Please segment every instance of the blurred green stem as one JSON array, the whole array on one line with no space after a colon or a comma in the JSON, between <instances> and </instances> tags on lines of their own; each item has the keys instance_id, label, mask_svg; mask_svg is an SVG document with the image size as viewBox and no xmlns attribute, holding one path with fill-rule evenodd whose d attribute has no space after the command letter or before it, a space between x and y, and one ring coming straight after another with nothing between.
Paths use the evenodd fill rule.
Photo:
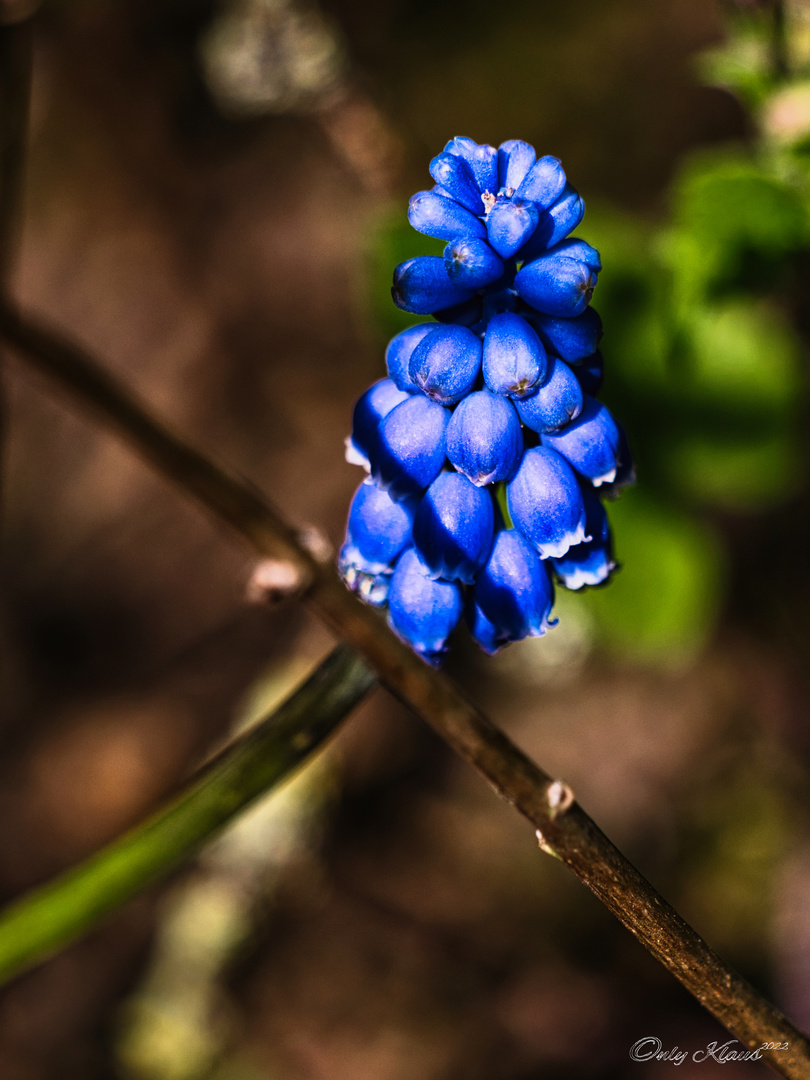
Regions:
<instances>
[{"instance_id":1,"label":"blurred green stem","mask_svg":"<svg viewBox=\"0 0 810 1080\"><path fill-rule=\"evenodd\" d=\"M0 982L6 981L78 937L98 919L177 867L250 803L282 782L322 744L352 709L360 702L376 680L366 665L342 645L333 651L314 673L279 709L233 742L195 777L186 789L164 809L81 864L10 905L0 915Z\"/></svg>"}]
</instances>

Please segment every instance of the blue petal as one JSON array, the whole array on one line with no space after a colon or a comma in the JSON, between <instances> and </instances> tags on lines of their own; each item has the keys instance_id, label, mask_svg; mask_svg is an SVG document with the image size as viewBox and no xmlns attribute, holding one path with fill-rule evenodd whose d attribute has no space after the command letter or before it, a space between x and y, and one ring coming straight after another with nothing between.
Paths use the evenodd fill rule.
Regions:
<instances>
[{"instance_id":1,"label":"blue petal","mask_svg":"<svg viewBox=\"0 0 810 1080\"><path fill-rule=\"evenodd\" d=\"M463 157L469 165L473 174L477 187L481 193L487 192L494 193L498 191L498 151L493 147L487 144L477 144L472 139L465 137L456 137L445 146L445 152Z\"/></svg>"},{"instance_id":2,"label":"blue petal","mask_svg":"<svg viewBox=\"0 0 810 1080\"><path fill-rule=\"evenodd\" d=\"M381 421L391 410L408 398L409 394L397 387L391 379L382 379L373 384L356 402L353 413L352 434L346 445L346 460L351 464L356 464L370 469L370 460L376 456L378 444L378 430Z\"/></svg>"},{"instance_id":3,"label":"blue petal","mask_svg":"<svg viewBox=\"0 0 810 1080\"><path fill-rule=\"evenodd\" d=\"M510 140L501 144L498 151L499 184L502 189L517 191L536 159L536 152L530 144L520 140Z\"/></svg>"},{"instance_id":4,"label":"blue petal","mask_svg":"<svg viewBox=\"0 0 810 1080\"><path fill-rule=\"evenodd\" d=\"M563 556L569 548L585 539L585 512L580 488L575 475L566 461L552 450L543 446L530 449L525 452L519 469L507 486L507 504L513 524L536 549L542 558Z\"/></svg>"},{"instance_id":5,"label":"blue petal","mask_svg":"<svg viewBox=\"0 0 810 1080\"><path fill-rule=\"evenodd\" d=\"M419 256L403 262L395 268L392 291L393 302L401 309L418 314L430 314L468 301L473 293L467 289L459 289L448 277L443 258L436 256Z\"/></svg>"},{"instance_id":6,"label":"blue petal","mask_svg":"<svg viewBox=\"0 0 810 1080\"><path fill-rule=\"evenodd\" d=\"M543 445L552 448L561 455L582 475L588 479L596 486L615 481L619 459L620 433L614 420L607 408L594 399L585 395L581 416L559 432L541 436Z\"/></svg>"},{"instance_id":7,"label":"blue petal","mask_svg":"<svg viewBox=\"0 0 810 1080\"><path fill-rule=\"evenodd\" d=\"M431 485L420 502L414 521L413 530L414 546L434 577L471 583L488 556L492 545L494 526L494 514L492 498L489 492L472 484L466 477L454 472L443 472Z\"/></svg>"},{"instance_id":8,"label":"blue petal","mask_svg":"<svg viewBox=\"0 0 810 1080\"><path fill-rule=\"evenodd\" d=\"M523 449L523 438L517 414L513 405L505 398L487 391L479 391L466 396L454 411L447 428L447 456L456 469L476 486L483 486L510 478L518 466Z\"/></svg>"},{"instance_id":9,"label":"blue petal","mask_svg":"<svg viewBox=\"0 0 810 1080\"><path fill-rule=\"evenodd\" d=\"M589 307L575 318L562 318L537 313L527 312L525 316L537 331L547 351L559 357L569 364L574 364L594 353L602 336L602 320L593 308Z\"/></svg>"},{"instance_id":10,"label":"blue petal","mask_svg":"<svg viewBox=\"0 0 810 1080\"><path fill-rule=\"evenodd\" d=\"M517 410L523 424L538 433L551 432L563 427L577 417L582 410L583 395L578 381L572 370L562 361L552 357L549 373L546 380L535 393L516 401Z\"/></svg>"},{"instance_id":11,"label":"blue petal","mask_svg":"<svg viewBox=\"0 0 810 1080\"><path fill-rule=\"evenodd\" d=\"M550 625L549 617L554 600L553 586L547 565L539 557L536 551L517 529L502 530L497 533L486 565L477 577L473 593L475 603L485 617L496 629L497 635L505 641L521 640L528 636L543 636Z\"/></svg>"},{"instance_id":12,"label":"blue petal","mask_svg":"<svg viewBox=\"0 0 810 1080\"><path fill-rule=\"evenodd\" d=\"M487 234L486 226L479 218L450 198L431 191L423 191L415 194L409 202L408 216L411 225L421 233L448 241L461 237L485 238Z\"/></svg>"},{"instance_id":13,"label":"blue petal","mask_svg":"<svg viewBox=\"0 0 810 1080\"><path fill-rule=\"evenodd\" d=\"M480 373L482 348L480 339L466 327L454 325L444 325L438 327L415 347L409 362L409 377L428 397L444 405L454 404L471 391Z\"/></svg>"},{"instance_id":14,"label":"blue petal","mask_svg":"<svg viewBox=\"0 0 810 1080\"><path fill-rule=\"evenodd\" d=\"M586 514L586 529L592 539L570 549L562 558L553 560L554 570L561 583L570 590L577 590L585 586L599 585L607 580L616 565L612 557L612 547L610 530L607 515L601 502L589 486L583 484L582 491Z\"/></svg>"},{"instance_id":15,"label":"blue petal","mask_svg":"<svg viewBox=\"0 0 810 1080\"><path fill-rule=\"evenodd\" d=\"M483 214L484 205L471 168L465 159L455 154L443 153L433 159L430 164L430 174L439 186L460 204L475 215Z\"/></svg>"},{"instance_id":16,"label":"blue petal","mask_svg":"<svg viewBox=\"0 0 810 1080\"><path fill-rule=\"evenodd\" d=\"M486 384L493 392L519 398L531 393L546 377L548 361L545 351L536 333L524 319L510 312L503 312L492 317L486 329L483 345L483 374Z\"/></svg>"},{"instance_id":17,"label":"blue petal","mask_svg":"<svg viewBox=\"0 0 810 1080\"><path fill-rule=\"evenodd\" d=\"M444 254L445 267L449 278L458 288L478 290L492 284L504 276L504 266L502 261L485 240L461 238L450 242L445 249Z\"/></svg>"},{"instance_id":18,"label":"blue petal","mask_svg":"<svg viewBox=\"0 0 810 1080\"><path fill-rule=\"evenodd\" d=\"M400 558L392 577L388 595L389 623L397 634L428 662L437 665L445 649L447 639L461 618L463 607L462 589L457 583L433 580L427 568L414 549L409 549Z\"/></svg>"},{"instance_id":19,"label":"blue petal","mask_svg":"<svg viewBox=\"0 0 810 1080\"><path fill-rule=\"evenodd\" d=\"M436 323L423 323L408 328L395 336L390 342L386 350L385 359L389 377L401 391L415 392L419 389L408 374L408 365L412 354L415 348L426 336L437 328Z\"/></svg>"},{"instance_id":20,"label":"blue petal","mask_svg":"<svg viewBox=\"0 0 810 1080\"><path fill-rule=\"evenodd\" d=\"M558 158L551 156L545 156L536 161L529 170L516 191L517 196L537 203L540 210L548 209L557 199L563 191L566 183L566 177Z\"/></svg>"},{"instance_id":21,"label":"blue petal","mask_svg":"<svg viewBox=\"0 0 810 1080\"><path fill-rule=\"evenodd\" d=\"M412 395L390 412L380 423L377 453L371 460L372 477L381 488L388 491L393 499L400 500L421 492L436 478L442 468L445 457L445 433L450 413L440 405L421 395Z\"/></svg>"},{"instance_id":22,"label":"blue petal","mask_svg":"<svg viewBox=\"0 0 810 1080\"><path fill-rule=\"evenodd\" d=\"M601 388L604 376L604 366L601 352L597 351L573 368L574 373L581 387L583 392L591 396L595 396Z\"/></svg>"}]
</instances>

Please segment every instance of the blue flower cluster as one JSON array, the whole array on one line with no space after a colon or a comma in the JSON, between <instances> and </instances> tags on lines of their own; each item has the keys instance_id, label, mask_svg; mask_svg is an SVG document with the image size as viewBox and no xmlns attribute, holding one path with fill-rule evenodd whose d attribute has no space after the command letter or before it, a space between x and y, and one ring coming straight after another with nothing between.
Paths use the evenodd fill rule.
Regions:
<instances>
[{"instance_id":1,"label":"blue flower cluster","mask_svg":"<svg viewBox=\"0 0 810 1080\"><path fill-rule=\"evenodd\" d=\"M496 148L455 137L431 163L433 190L416 193L410 201L409 220L417 230L447 242L443 257L415 257L395 268L392 295L399 308L438 320L409 327L391 340L386 353L388 376L369 387L355 406L346 459L369 472L352 503L339 569L347 585L369 604L388 607L389 624L424 658L436 664L452 631L464 616L475 641L490 654L509 642L546 633L554 597L553 578L571 590L605 582L614 568L608 520L599 493L614 494L634 477L624 430L595 398L602 382L601 321L589 304L602 265L597 251L582 240L568 238L584 216L584 204L554 157L537 158L531 145L515 139Z\"/></svg>"}]
</instances>

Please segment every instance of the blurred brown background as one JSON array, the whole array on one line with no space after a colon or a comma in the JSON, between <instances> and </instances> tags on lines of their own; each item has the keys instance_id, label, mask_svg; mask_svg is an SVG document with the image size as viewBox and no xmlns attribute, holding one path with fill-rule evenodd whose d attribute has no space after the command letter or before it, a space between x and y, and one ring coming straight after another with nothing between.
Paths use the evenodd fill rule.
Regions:
<instances>
[{"instance_id":1,"label":"blurred brown background","mask_svg":"<svg viewBox=\"0 0 810 1080\"><path fill-rule=\"evenodd\" d=\"M358 474L341 457L354 398L383 371L385 293L409 193L428 185L427 162L454 133L496 143L518 136L559 157L585 198L651 224L666 218L669 185L685 154L704 146L744 144L755 136L750 112L729 92L697 84L694 57L725 39L728 8L695 0L585 0L579 4L329 0L318 7L293 0L77 0L46 3L37 15L30 144L15 292L21 302L89 346L179 430L259 484L295 523L317 525L337 546ZM692 1051L726 1035L566 871L540 853L527 827L414 718L377 690L314 771L165 887L150 891L75 947L9 986L0 997L1 1080L523 1080L560 1077L655 1077L673 1066L631 1063L628 1048L645 1034ZM244 605L250 554L15 358L5 364L0 889L9 898L85 855L151 809L240 720L292 684L330 648L328 633L294 606L268 612ZM801 551L807 492L796 486L777 507L702 512L721 540L725 592L716 621L675 658L641 658L604 646L585 613L574 608L557 633L486 660L460 639L448 666L499 723L551 772L567 779L597 821L710 942L801 1024L810 1025L810 843L805 822L809 743ZM764 1066L684 1063L679 1076L764 1076ZM761 593L779 577L768 610Z\"/></svg>"}]
</instances>

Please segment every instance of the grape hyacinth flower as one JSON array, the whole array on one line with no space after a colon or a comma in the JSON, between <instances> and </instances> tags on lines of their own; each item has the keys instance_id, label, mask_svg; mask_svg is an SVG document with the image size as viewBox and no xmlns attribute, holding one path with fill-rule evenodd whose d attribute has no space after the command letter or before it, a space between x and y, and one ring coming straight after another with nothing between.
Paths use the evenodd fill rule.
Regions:
<instances>
[{"instance_id":1,"label":"grape hyacinth flower","mask_svg":"<svg viewBox=\"0 0 810 1080\"><path fill-rule=\"evenodd\" d=\"M559 453L583 476L589 479L596 486L614 481L618 470L620 437L618 427L606 407L592 398L586 398L584 406L576 419L560 430L543 435L542 441L544 446L550 447Z\"/></svg>"},{"instance_id":2,"label":"grape hyacinth flower","mask_svg":"<svg viewBox=\"0 0 810 1080\"><path fill-rule=\"evenodd\" d=\"M511 312L503 312L493 316L487 325L483 340L483 377L488 388L495 393L518 399L531 395L546 378L548 363L546 352L537 334L526 320Z\"/></svg>"},{"instance_id":3,"label":"grape hyacinth flower","mask_svg":"<svg viewBox=\"0 0 810 1080\"><path fill-rule=\"evenodd\" d=\"M586 516L585 527L590 539L577 545L570 547L564 556L552 560L556 576L567 589L578 590L587 585L598 585L607 580L615 565L612 556L612 540L607 515L603 505L589 485L582 483L581 487Z\"/></svg>"},{"instance_id":4,"label":"grape hyacinth flower","mask_svg":"<svg viewBox=\"0 0 810 1080\"><path fill-rule=\"evenodd\" d=\"M494 522L494 511L491 493L484 488L475 486L459 472L443 472L429 487L419 504L413 527L413 543L434 578L462 581L471 585L488 557L493 542Z\"/></svg>"},{"instance_id":5,"label":"grape hyacinth flower","mask_svg":"<svg viewBox=\"0 0 810 1080\"><path fill-rule=\"evenodd\" d=\"M507 504L513 524L537 550L541 558L561 557L573 546L588 538L585 529L585 511L581 490L574 472L565 460L552 449L541 446L526 450L517 473L507 486Z\"/></svg>"},{"instance_id":6,"label":"grape hyacinth flower","mask_svg":"<svg viewBox=\"0 0 810 1080\"><path fill-rule=\"evenodd\" d=\"M438 664L462 615L474 640L489 654L529 636L542 636L553 624L554 581L573 591L606 583L615 568L610 529L603 501L634 481L634 468L625 431L596 397L603 382L602 322L590 303L602 266L598 251L572 233L583 220L585 205L554 156L539 157L529 143L511 139L497 148L457 136L429 164L434 187L412 196L407 213L413 228L445 242L444 256L416 256L395 268L392 298L400 309L436 320L419 322L393 337L385 354L387 374L358 399L345 455L370 473L353 500L338 566L346 584L368 603L387 607L389 624L425 661Z\"/></svg>"},{"instance_id":7,"label":"grape hyacinth flower","mask_svg":"<svg viewBox=\"0 0 810 1080\"><path fill-rule=\"evenodd\" d=\"M400 402L379 423L376 445L370 459L372 477L381 488L390 492L392 498L399 500L420 493L431 484L441 470L445 459L445 432L451 414L444 407L426 397L413 395Z\"/></svg>"},{"instance_id":8,"label":"grape hyacinth flower","mask_svg":"<svg viewBox=\"0 0 810 1080\"><path fill-rule=\"evenodd\" d=\"M541 560L536 551L517 529L501 529L495 538L490 556L470 592L467 620L474 637L486 652L493 653L505 644L531 636L543 636L550 625L549 617L555 596L548 562Z\"/></svg>"},{"instance_id":9,"label":"grape hyacinth flower","mask_svg":"<svg viewBox=\"0 0 810 1080\"><path fill-rule=\"evenodd\" d=\"M445 405L456 404L472 390L476 382L481 366L482 347L480 339L470 330L463 326L448 325L437 328L425 336L414 349L408 364L408 374L413 385L433 400Z\"/></svg>"},{"instance_id":10,"label":"grape hyacinth flower","mask_svg":"<svg viewBox=\"0 0 810 1080\"><path fill-rule=\"evenodd\" d=\"M448 637L460 620L463 608L463 596L461 588L457 583L435 579L416 551L410 547L400 558L393 573L388 594L389 623L398 635L410 644L413 649L427 661L435 663L444 651Z\"/></svg>"},{"instance_id":11,"label":"grape hyacinth flower","mask_svg":"<svg viewBox=\"0 0 810 1080\"><path fill-rule=\"evenodd\" d=\"M521 426L515 406L506 398L486 390L470 393L453 412L447 427L446 450L450 463L473 484L479 487L510 479L519 464L524 448Z\"/></svg>"},{"instance_id":12,"label":"grape hyacinth flower","mask_svg":"<svg viewBox=\"0 0 810 1080\"><path fill-rule=\"evenodd\" d=\"M349 463L361 465L369 472L371 459L377 459L378 429L383 418L399 404L407 399L408 394L398 389L392 379L383 379L373 384L358 400L355 406L353 416L352 433L346 441L346 458Z\"/></svg>"},{"instance_id":13,"label":"grape hyacinth flower","mask_svg":"<svg viewBox=\"0 0 810 1080\"><path fill-rule=\"evenodd\" d=\"M415 504L405 502L395 503L388 494L370 482L364 482L357 490L350 508L346 539L339 555L339 570L346 584L368 603L378 606L386 602L390 581L397 559L412 542L412 532Z\"/></svg>"},{"instance_id":14,"label":"grape hyacinth flower","mask_svg":"<svg viewBox=\"0 0 810 1080\"><path fill-rule=\"evenodd\" d=\"M553 358L545 382L534 393L523 398L516 402L517 411L521 421L528 428L539 433L551 433L566 426L581 413L583 404L583 395L580 383L571 368L562 361Z\"/></svg>"}]
</instances>

